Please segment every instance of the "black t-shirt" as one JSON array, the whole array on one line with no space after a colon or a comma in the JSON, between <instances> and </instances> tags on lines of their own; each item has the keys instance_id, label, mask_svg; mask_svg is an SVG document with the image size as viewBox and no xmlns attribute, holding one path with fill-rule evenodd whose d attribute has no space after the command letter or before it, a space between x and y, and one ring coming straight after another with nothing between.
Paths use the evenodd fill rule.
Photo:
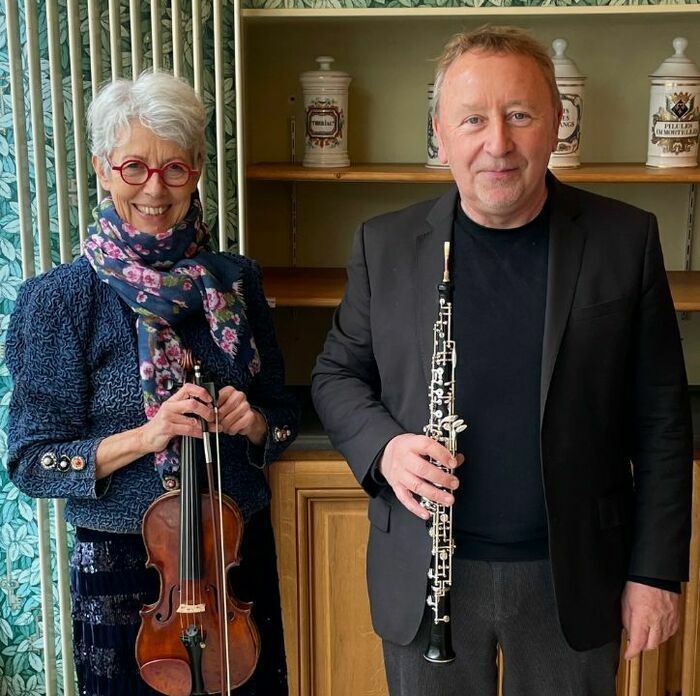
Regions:
<instances>
[{"instance_id":1,"label":"black t-shirt","mask_svg":"<svg viewBox=\"0 0 700 696\"><path fill-rule=\"evenodd\" d=\"M530 223L515 229L490 229L477 224L466 215L458 203L453 232L453 332L457 354L455 400L456 412L469 426L458 438L458 451L465 455L465 463L456 471L460 481L454 508L454 533L457 556L472 559L509 561L547 558L547 526L540 458L540 379L547 282L549 222L548 205Z\"/></svg>"}]
</instances>

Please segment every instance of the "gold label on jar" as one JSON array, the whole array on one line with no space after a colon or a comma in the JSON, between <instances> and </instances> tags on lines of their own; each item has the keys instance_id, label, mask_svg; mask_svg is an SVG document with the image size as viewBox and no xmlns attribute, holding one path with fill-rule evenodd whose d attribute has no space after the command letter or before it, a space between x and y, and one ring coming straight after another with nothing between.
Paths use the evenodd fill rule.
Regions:
<instances>
[{"instance_id":1,"label":"gold label on jar","mask_svg":"<svg viewBox=\"0 0 700 696\"><path fill-rule=\"evenodd\" d=\"M666 153L680 154L691 151L697 142L700 131L700 110L695 104L695 95L691 95L690 92L675 92L665 95L665 101L652 116L651 133L651 142L662 149Z\"/></svg>"}]
</instances>

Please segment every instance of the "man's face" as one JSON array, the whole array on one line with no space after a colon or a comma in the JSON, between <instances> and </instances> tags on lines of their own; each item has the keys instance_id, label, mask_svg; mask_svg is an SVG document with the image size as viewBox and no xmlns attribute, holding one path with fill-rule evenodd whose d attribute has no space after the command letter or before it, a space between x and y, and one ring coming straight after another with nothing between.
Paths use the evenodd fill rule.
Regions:
<instances>
[{"instance_id":1,"label":"man's face","mask_svg":"<svg viewBox=\"0 0 700 696\"><path fill-rule=\"evenodd\" d=\"M459 190L463 209L476 223L495 228L510 228L523 225L536 216L546 199L545 175L549 157L556 144L561 108L555 109L547 82L536 62L531 58L523 55L485 53L480 51L465 53L452 63L445 73L435 125L442 163L449 164Z\"/></svg>"}]
</instances>

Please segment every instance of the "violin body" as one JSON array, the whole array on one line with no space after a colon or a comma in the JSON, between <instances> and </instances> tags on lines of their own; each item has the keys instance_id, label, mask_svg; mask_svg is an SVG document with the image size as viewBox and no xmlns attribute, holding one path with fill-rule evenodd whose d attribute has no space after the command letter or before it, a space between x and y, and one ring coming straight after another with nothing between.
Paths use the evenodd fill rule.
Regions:
<instances>
[{"instance_id":1,"label":"violin body","mask_svg":"<svg viewBox=\"0 0 700 696\"><path fill-rule=\"evenodd\" d=\"M260 650L259 634L251 616L251 604L236 600L228 586L220 588L221 566L216 560L219 529L226 541L223 550L223 575L240 561L239 554L243 531L243 518L236 504L226 495L199 493L198 527L189 537L181 535L182 507L191 505L178 491L166 493L153 502L143 518L143 534L148 554L148 566L156 568L160 575L161 591L157 602L141 609L142 623L136 640L136 657L142 678L153 688L169 696L220 693L239 686L249 678L255 669ZM196 560L183 563L183 558L191 556ZM218 519L221 508L221 525Z\"/></svg>"}]
</instances>

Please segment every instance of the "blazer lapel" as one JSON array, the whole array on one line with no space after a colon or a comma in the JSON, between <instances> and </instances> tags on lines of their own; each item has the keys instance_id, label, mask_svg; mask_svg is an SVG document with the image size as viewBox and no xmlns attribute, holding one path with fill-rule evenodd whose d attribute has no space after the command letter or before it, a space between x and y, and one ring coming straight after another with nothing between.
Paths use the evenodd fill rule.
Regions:
<instances>
[{"instance_id":1,"label":"blazer lapel","mask_svg":"<svg viewBox=\"0 0 700 696\"><path fill-rule=\"evenodd\" d=\"M433 351L433 326L437 317L438 307L437 285L441 281L444 264L443 243L451 240L457 194L457 190L454 186L436 202L416 234L414 265L414 286L416 314L416 333L426 385L430 385L430 369Z\"/></svg>"},{"instance_id":2,"label":"blazer lapel","mask_svg":"<svg viewBox=\"0 0 700 696\"><path fill-rule=\"evenodd\" d=\"M585 231L575 222L579 215L578 201L568 188L561 185L549 172L547 178L550 200L550 226L548 272L541 372L540 422L542 421L549 388L560 345L567 322L579 275L585 242Z\"/></svg>"}]
</instances>

